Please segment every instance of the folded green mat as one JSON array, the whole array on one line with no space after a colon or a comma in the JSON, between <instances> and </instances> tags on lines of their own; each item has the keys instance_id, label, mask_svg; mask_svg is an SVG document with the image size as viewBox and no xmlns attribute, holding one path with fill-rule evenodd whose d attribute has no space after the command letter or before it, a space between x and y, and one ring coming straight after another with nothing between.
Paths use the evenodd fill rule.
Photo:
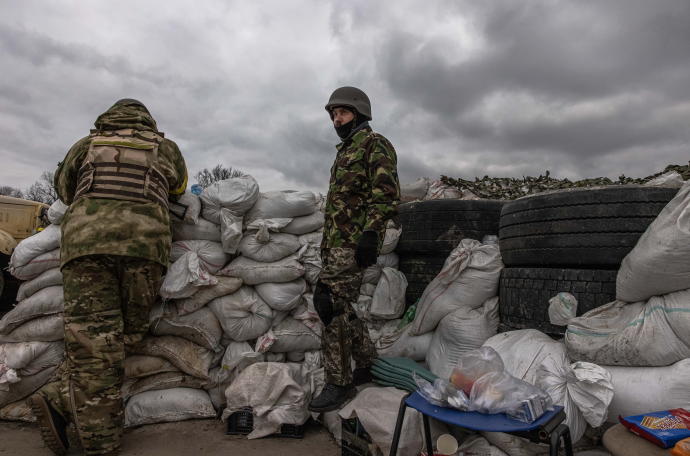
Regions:
<instances>
[{"instance_id":1,"label":"folded green mat","mask_svg":"<svg viewBox=\"0 0 690 456\"><path fill-rule=\"evenodd\" d=\"M413 392L417 390L418 389L416 385L414 387L410 385L404 385L383 380L382 379L374 378L374 383L384 386L391 387L393 387L411 392Z\"/></svg>"},{"instance_id":2,"label":"folded green mat","mask_svg":"<svg viewBox=\"0 0 690 456\"><path fill-rule=\"evenodd\" d=\"M379 357L374 361L373 366L385 371L407 376L412 381L412 372L415 372L419 376L430 382L432 382L438 378L435 374L417 364L415 361L408 358L396 357Z\"/></svg>"},{"instance_id":3,"label":"folded green mat","mask_svg":"<svg viewBox=\"0 0 690 456\"><path fill-rule=\"evenodd\" d=\"M417 390L417 386L411 376L395 373L389 371L383 370L376 366L372 366L371 372L375 382L380 383L384 382L390 386L394 386L411 391Z\"/></svg>"}]
</instances>

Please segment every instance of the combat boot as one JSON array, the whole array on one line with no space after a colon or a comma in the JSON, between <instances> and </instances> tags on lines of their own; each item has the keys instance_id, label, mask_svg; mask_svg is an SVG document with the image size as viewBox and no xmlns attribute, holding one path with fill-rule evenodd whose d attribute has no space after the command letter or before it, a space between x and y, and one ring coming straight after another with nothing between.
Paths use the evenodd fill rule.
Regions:
<instances>
[{"instance_id":1,"label":"combat boot","mask_svg":"<svg viewBox=\"0 0 690 456\"><path fill-rule=\"evenodd\" d=\"M326 384L321 393L310 402L309 406L309 410L315 412L325 412L340 409L349 400L356 396L357 390L352 384L343 386L332 384Z\"/></svg>"},{"instance_id":2,"label":"combat boot","mask_svg":"<svg viewBox=\"0 0 690 456\"><path fill-rule=\"evenodd\" d=\"M36 419L44 442L49 449L59 456L66 454L69 447L69 443L67 435L67 423L64 418L59 414L41 394L35 393L28 399L28 403L31 408Z\"/></svg>"}]
</instances>

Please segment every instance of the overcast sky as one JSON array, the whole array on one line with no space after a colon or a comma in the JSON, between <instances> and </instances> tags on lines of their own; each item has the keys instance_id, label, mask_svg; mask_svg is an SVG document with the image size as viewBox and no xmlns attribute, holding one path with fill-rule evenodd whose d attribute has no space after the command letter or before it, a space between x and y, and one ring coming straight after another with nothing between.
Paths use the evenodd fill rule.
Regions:
<instances>
[{"instance_id":1,"label":"overcast sky","mask_svg":"<svg viewBox=\"0 0 690 456\"><path fill-rule=\"evenodd\" d=\"M0 1L0 184L27 188L45 170L52 170L74 142L87 134L97 116L119 98L134 97L146 103L165 135L179 144L191 174L219 163L241 169L255 176L263 190L292 189L325 190L338 139L323 108L332 90L346 84L362 88L373 101L373 128L389 138L397 149L401 182L444 174L456 177L537 175L547 169L556 177L647 176L671 163L686 164L690 157L690 0L464 1L365 0L183 1Z\"/></svg>"}]
</instances>

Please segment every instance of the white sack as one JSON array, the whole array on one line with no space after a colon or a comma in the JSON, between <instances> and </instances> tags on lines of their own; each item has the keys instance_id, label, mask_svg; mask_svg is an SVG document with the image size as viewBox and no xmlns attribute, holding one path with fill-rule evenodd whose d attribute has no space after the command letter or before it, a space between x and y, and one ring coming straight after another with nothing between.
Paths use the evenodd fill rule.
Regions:
<instances>
[{"instance_id":1,"label":"white sack","mask_svg":"<svg viewBox=\"0 0 690 456\"><path fill-rule=\"evenodd\" d=\"M174 214L178 218L185 223L195 225L198 221L201 210L201 202L198 196L189 192L185 192L184 194L180 195L177 201L169 203L170 212Z\"/></svg>"},{"instance_id":2,"label":"white sack","mask_svg":"<svg viewBox=\"0 0 690 456\"><path fill-rule=\"evenodd\" d=\"M276 283L265 283L256 285L255 290L264 301L273 309L277 311L290 311L296 308L300 303L302 299L302 295L307 291L307 283L301 278L290 282Z\"/></svg>"},{"instance_id":3,"label":"white sack","mask_svg":"<svg viewBox=\"0 0 690 456\"><path fill-rule=\"evenodd\" d=\"M362 282L376 285L378 282L381 276L383 268L387 267L394 269L398 269L399 261L399 257L395 252L384 255L380 255L377 259L377 263L369 267L364 270Z\"/></svg>"},{"instance_id":4,"label":"white sack","mask_svg":"<svg viewBox=\"0 0 690 456\"><path fill-rule=\"evenodd\" d=\"M246 285L255 285L272 282L279 283L292 281L304 275L305 269L298 261L291 256L275 262L269 263L263 263L240 256L232 261L219 272L222 275L241 278Z\"/></svg>"},{"instance_id":5,"label":"white sack","mask_svg":"<svg viewBox=\"0 0 690 456\"><path fill-rule=\"evenodd\" d=\"M181 371L193 376L201 378L208 379L208 373L213 361L214 356L213 352L184 338L173 336L159 336L157 337L147 337L139 344L134 347L136 354L162 357L169 361Z\"/></svg>"},{"instance_id":6,"label":"white sack","mask_svg":"<svg viewBox=\"0 0 690 456\"><path fill-rule=\"evenodd\" d=\"M159 356L145 355L129 355L125 357L124 364L124 374L125 378L139 378L151 376L162 373L171 372L180 372L171 362L166 359Z\"/></svg>"},{"instance_id":7,"label":"white sack","mask_svg":"<svg viewBox=\"0 0 690 456\"><path fill-rule=\"evenodd\" d=\"M480 435L471 435L464 440L458 448L458 455L477 456L514 456L506 453L497 447L493 445L485 438Z\"/></svg>"},{"instance_id":8,"label":"white sack","mask_svg":"<svg viewBox=\"0 0 690 456\"><path fill-rule=\"evenodd\" d=\"M618 417L636 415L652 411L680 408L690 409L690 359L686 359L666 367L629 367L605 366L610 374L615 393L608 410L608 423L618 423Z\"/></svg>"},{"instance_id":9,"label":"white sack","mask_svg":"<svg viewBox=\"0 0 690 456\"><path fill-rule=\"evenodd\" d=\"M359 295L357 302L352 304L352 306L355 312L357 317L361 320L367 322L371 320L372 318L370 311L371 306L373 298L370 296L363 295Z\"/></svg>"},{"instance_id":10,"label":"white sack","mask_svg":"<svg viewBox=\"0 0 690 456\"><path fill-rule=\"evenodd\" d=\"M242 410L246 407L252 407L254 429L247 437L251 439L264 437L278 432L282 424L302 425L306 422L310 415L307 409L311 396L308 386L308 380L304 378L299 364L266 362L254 364L246 368L228 388L225 393L227 402L227 406L222 415L223 421L234 412Z\"/></svg>"},{"instance_id":11,"label":"white sack","mask_svg":"<svg viewBox=\"0 0 690 456\"><path fill-rule=\"evenodd\" d=\"M63 286L52 286L38 291L28 298L21 301L9 312L0 319L0 335L6 335L22 324L32 319L63 312L64 304Z\"/></svg>"},{"instance_id":12,"label":"white sack","mask_svg":"<svg viewBox=\"0 0 690 456\"><path fill-rule=\"evenodd\" d=\"M564 326L568 324L570 320L576 317L578 303L576 298L572 294L565 292L560 292L555 296L549 300L548 312L550 324Z\"/></svg>"},{"instance_id":13,"label":"white sack","mask_svg":"<svg viewBox=\"0 0 690 456\"><path fill-rule=\"evenodd\" d=\"M397 228L394 227L386 229L383 243L381 249L380 254L385 255L390 253L394 251L397 246L400 237L402 232L402 228Z\"/></svg>"},{"instance_id":14,"label":"white sack","mask_svg":"<svg viewBox=\"0 0 690 456\"><path fill-rule=\"evenodd\" d=\"M322 242L323 234L323 230L319 231L316 231L312 233L303 234L298 237L299 241L302 246L309 244L316 246L320 248Z\"/></svg>"},{"instance_id":15,"label":"white sack","mask_svg":"<svg viewBox=\"0 0 690 456\"><path fill-rule=\"evenodd\" d=\"M24 323L5 335L0 335L0 343L11 342L20 342L35 341L50 342L64 339L64 326L62 313L43 316L32 319Z\"/></svg>"},{"instance_id":16,"label":"white sack","mask_svg":"<svg viewBox=\"0 0 690 456\"><path fill-rule=\"evenodd\" d=\"M500 273L503 266L498 245L493 244L487 245L471 239L463 239L447 258L441 271L429 284L424 291L417 306L416 318L412 323L411 335L419 335L433 330L444 316L458 308L463 307L472 309L480 306L489 298L497 295Z\"/></svg>"},{"instance_id":17,"label":"white sack","mask_svg":"<svg viewBox=\"0 0 690 456\"><path fill-rule=\"evenodd\" d=\"M325 218L324 213L320 211L316 211L311 214L294 218L291 222L284 227L281 231L296 235L302 235L308 233L314 232L320 229L324 226Z\"/></svg>"},{"instance_id":18,"label":"white sack","mask_svg":"<svg viewBox=\"0 0 690 456\"><path fill-rule=\"evenodd\" d=\"M268 263L274 262L282 259L298 251L301 248L298 237L292 234L280 233L275 233L269 234L266 229L257 231L246 233L239 243L239 252L244 256L256 261Z\"/></svg>"},{"instance_id":19,"label":"white sack","mask_svg":"<svg viewBox=\"0 0 690 456\"><path fill-rule=\"evenodd\" d=\"M60 267L60 248L55 249L41 254L32 259L26 264L19 266L14 265L10 262L9 271L15 278L21 280L30 280L38 276L49 269ZM31 239L32 238L28 238L24 241Z\"/></svg>"},{"instance_id":20,"label":"white sack","mask_svg":"<svg viewBox=\"0 0 690 456\"><path fill-rule=\"evenodd\" d=\"M682 176L676 171L670 171L650 180L642 185L649 187L660 187L681 188L684 183Z\"/></svg>"},{"instance_id":21,"label":"white sack","mask_svg":"<svg viewBox=\"0 0 690 456\"><path fill-rule=\"evenodd\" d=\"M69 206L64 203L58 199L50 206L47 212L47 217L50 223L54 225L60 225L61 222Z\"/></svg>"},{"instance_id":22,"label":"white sack","mask_svg":"<svg viewBox=\"0 0 690 456\"><path fill-rule=\"evenodd\" d=\"M264 338L272 339L269 343L259 340L257 346L261 343L272 352L284 353L291 352L303 352L313 350L319 350L321 347L321 336L315 332L301 321L291 318L285 318L281 323L271 329L267 335L261 336Z\"/></svg>"},{"instance_id":23,"label":"white sack","mask_svg":"<svg viewBox=\"0 0 690 456\"><path fill-rule=\"evenodd\" d=\"M271 192L261 193L256 203L246 214L246 220L249 222L259 219L288 218L293 218L313 214L317 209L317 199L314 193L307 191L273 191Z\"/></svg>"},{"instance_id":24,"label":"white sack","mask_svg":"<svg viewBox=\"0 0 690 456\"><path fill-rule=\"evenodd\" d=\"M681 290L687 289L690 283L690 182L687 182L664 208L641 236L636 245L623 260L618 272L616 283L616 299L628 302L634 302L646 300L653 296L657 296Z\"/></svg>"},{"instance_id":25,"label":"white sack","mask_svg":"<svg viewBox=\"0 0 690 456\"><path fill-rule=\"evenodd\" d=\"M197 290L191 297L175 300L174 303L177 309L177 314L181 316L197 311L215 298L231 294L238 290L242 284L242 280L234 277L216 276L217 284L197 288Z\"/></svg>"},{"instance_id":26,"label":"white sack","mask_svg":"<svg viewBox=\"0 0 690 456\"><path fill-rule=\"evenodd\" d=\"M162 303L157 303L151 311L150 320L150 331L153 335L160 336L168 335L181 337L193 342L210 350L216 351L220 350L220 341L223 333L222 328L218 320L213 313L208 307L204 307L192 313L180 316L175 306L169 306Z\"/></svg>"},{"instance_id":27,"label":"white sack","mask_svg":"<svg viewBox=\"0 0 690 456\"><path fill-rule=\"evenodd\" d=\"M405 275L396 269L384 267L380 278L373 295L369 312L372 317L383 319L395 319L400 317L405 311L405 293L407 286L407 281Z\"/></svg>"},{"instance_id":28,"label":"white sack","mask_svg":"<svg viewBox=\"0 0 690 456\"><path fill-rule=\"evenodd\" d=\"M360 287L360 294L363 295L369 296L373 296L375 291L376 291L377 286L374 284L367 283L363 283Z\"/></svg>"},{"instance_id":29,"label":"white sack","mask_svg":"<svg viewBox=\"0 0 690 456\"><path fill-rule=\"evenodd\" d=\"M236 341L244 341L257 338L266 332L271 326L273 318L273 311L259 296L252 287L242 286L238 291L230 295L214 299L208 305L220 322L226 335Z\"/></svg>"},{"instance_id":30,"label":"white sack","mask_svg":"<svg viewBox=\"0 0 690 456\"><path fill-rule=\"evenodd\" d=\"M491 337L496 334L499 322L498 309L498 296L487 300L482 307L475 309L461 308L450 313L443 318L434 332L426 357L426 361L431 371L441 378L448 380L461 355L468 351L479 348Z\"/></svg>"},{"instance_id":31,"label":"white sack","mask_svg":"<svg viewBox=\"0 0 690 456\"><path fill-rule=\"evenodd\" d=\"M603 365L638 366L666 366L690 357L690 289L652 298L648 301L631 304L615 301L590 311L570 321L565 334L565 344L572 359L594 362Z\"/></svg>"},{"instance_id":32,"label":"white sack","mask_svg":"<svg viewBox=\"0 0 690 456\"><path fill-rule=\"evenodd\" d=\"M216 413L208 395L204 390L188 388L171 388L171 389L148 391L137 394L130 398L125 407L125 427L129 427L164 422L172 422L195 419L215 418Z\"/></svg>"},{"instance_id":33,"label":"white sack","mask_svg":"<svg viewBox=\"0 0 690 456\"><path fill-rule=\"evenodd\" d=\"M191 240L207 240L217 242L221 242L221 227L219 223L214 223L203 218L198 218L197 222L193 224L177 221L173 221L172 226L172 237L174 241Z\"/></svg>"},{"instance_id":34,"label":"white sack","mask_svg":"<svg viewBox=\"0 0 690 456\"><path fill-rule=\"evenodd\" d=\"M127 401L132 396L148 391L164 390L174 388L187 388L202 389L207 386L208 380L195 377L179 372L165 372L138 379L133 379L124 382L121 391L123 400Z\"/></svg>"},{"instance_id":35,"label":"white sack","mask_svg":"<svg viewBox=\"0 0 690 456\"><path fill-rule=\"evenodd\" d=\"M4 390L0 389L0 407L3 407L10 403L23 399L30 395L50 381L57 368L58 367L50 367L34 375L25 377L19 382L8 384L8 389Z\"/></svg>"},{"instance_id":36,"label":"white sack","mask_svg":"<svg viewBox=\"0 0 690 456\"><path fill-rule=\"evenodd\" d=\"M19 302L29 297L38 291L51 286L62 285L63 281L62 274L59 268L52 268L42 273L33 279L29 281L21 283L18 290L16 299Z\"/></svg>"},{"instance_id":37,"label":"white sack","mask_svg":"<svg viewBox=\"0 0 690 456\"><path fill-rule=\"evenodd\" d=\"M212 274L216 274L228 261L229 257L223 250L221 244L212 241L204 240L189 240L185 241L177 241L172 243L171 256L171 261L174 262L186 254L193 253L198 256L204 269Z\"/></svg>"},{"instance_id":38,"label":"white sack","mask_svg":"<svg viewBox=\"0 0 690 456\"><path fill-rule=\"evenodd\" d=\"M311 284L315 284L317 281L322 268L322 263L320 249L320 244L304 244L297 254L297 259L303 266L305 270L304 278Z\"/></svg>"},{"instance_id":39,"label":"white sack","mask_svg":"<svg viewBox=\"0 0 690 456\"><path fill-rule=\"evenodd\" d=\"M377 351L380 356L391 357L404 357L412 359L416 361L424 361L433 337L433 332L431 332L417 336L410 335L411 325L408 325L392 334L382 336L375 344Z\"/></svg>"},{"instance_id":40,"label":"white sack","mask_svg":"<svg viewBox=\"0 0 690 456\"><path fill-rule=\"evenodd\" d=\"M417 178L413 183L407 184L402 184L400 188L401 192L401 200L406 202L424 199L428 191L430 183L430 178Z\"/></svg>"},{"instance_id":41,"label":"white sack","mask_svg":"<svg viewBox=\"0 0 690 456\"><path fill-rule=\"evenodd\" d=\"M188 298L195 294L200 286L211 286L217 284L217 279L205 269L202 262L197 254L193 252L188 252L175 261L168 269L160 289L159 294L165 299L173 299Z\"/></svg>"},{"instance_id":42,"label":"white sack","mask_svg":"<svg viewBox=\"0 0 690 456\"><path fill-rule=\"evenodd\" d=\"M64 352L64 344L61 342L25 342L23 343L12 343L0 344L0 389L6 389L6 385L2 384L13 383L20 381L23 377L34 375L50 367L56 366L62 361Z\"/></svg>"},{"instance_id":43,"label":"white sack","mask_svg":"<svg viewBox=\"0 0 690 456\"><path fill-rule=\"evenodd\" d=\"M10 273L14 269L27 265L30 261L43 254L52 251L60 246L61 234L61 229L59 225L48 225L45 229L19 242L12 253L10 260Z\"/></svg>"},{"instance_id":44,"label":"white sack","mask_svg":"<svg viewBox=\"0 0 690 456\"><path fill-rule=\"evenodd\" d=\"M200 197L202 204L202 213L204 218L219 225L220 223L220 209L225 208L230 210L237 215L242 215L252 207L259 197L259 185L253 177L246 175L246 176L230 178L225 180L218 181L205 188Z\"/></svg>"},{"instance_id":45,"label":"white sack","mask_svg":"<svg viewBox=\"0 0 690 456\"><path fill-rule=\"evenodd\" d=\"M243 217L225 208L220 209L221 233L221 241L223 249L226 253L235 254L242 238L242 233Z\"/></svg>"}]
</instances>

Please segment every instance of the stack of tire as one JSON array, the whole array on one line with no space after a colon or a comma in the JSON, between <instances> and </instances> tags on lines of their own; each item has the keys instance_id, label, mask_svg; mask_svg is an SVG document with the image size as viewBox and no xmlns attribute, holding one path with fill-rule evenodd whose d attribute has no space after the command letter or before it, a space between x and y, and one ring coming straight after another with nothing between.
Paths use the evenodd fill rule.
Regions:
<instances>
[{"instance_id":1,"label":"stack of tire","mask_svg":"<svg viewBox=\"0 0 690 456\"><path fill-rule=\"evenodd\" d=\"M549 324L548 300L560 292L569 292L578 299L578 315L615 300L616 274L622 260L635 245L638 239L667 203L675 196L677 189L671 188L632 186L614 186L588 189L576 189L533 195L506 203L503 207L500 219L499 243L505 267L500 278L500 315L503 330L531 328L555 335L563 335L565 327Z\"/></svg>"},{"instance_id":2,"label":"stack of tire","mask_svg":"<svg viewBox=\"0 0 690 456\"><path fill-rule=\"evenodd\" d=\"M399 256L399 268L406 276L408 283L406 294L406 303L409 307L418 300L429 283L440 271L448 255L462 239L468 238L482 240L486 235L498 235L500 212L505 201L491 200L474 200L441 199L406 203L399 206L399 221L402 228L402 232L396 251Z\"/></svg>"}]
</instances>

